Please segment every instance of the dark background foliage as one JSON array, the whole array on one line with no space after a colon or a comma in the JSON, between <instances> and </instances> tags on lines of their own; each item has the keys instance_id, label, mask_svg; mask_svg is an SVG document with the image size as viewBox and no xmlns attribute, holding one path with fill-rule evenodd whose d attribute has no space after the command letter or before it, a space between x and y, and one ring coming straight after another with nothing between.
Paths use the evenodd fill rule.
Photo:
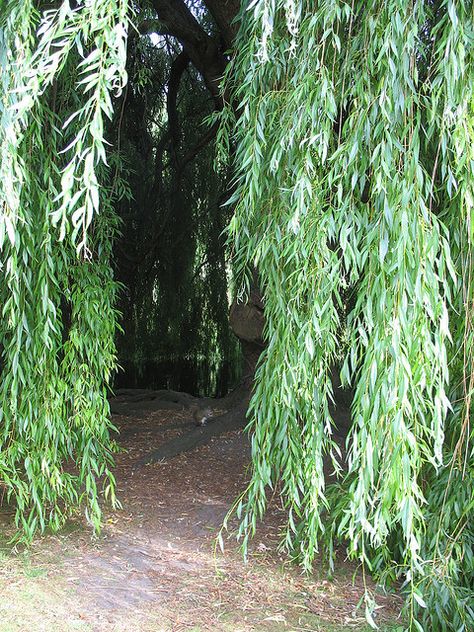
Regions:
<instances>
[{"instance_id":1,"label":"dark background foliage","mask_svg":"<svg viewBox=\"0 0 474 632\"><path fill-rule=\"evenodd\" d=\"M122 222L122 235L116 245L117 278L123 285L120 301L123 331L118 340L119 363L123 369L116 378L116 386L163 387L198 394L223 395L235 381L239 371L239 346L228 325L228 287L224 230L230 218L230 208L224 205L228 183L227 169L215 162L214 138L217 128L206 119L215 110L215 103L202 78L177 40L168 36L144 36L131 40L128 65L129 83L117 115L114 132L119 137L121 157L127 169L132 198L121 200L117 210ZM200 11L203 27L211 31L215 26L207 14Z\"/></svg>"}]
</instances>

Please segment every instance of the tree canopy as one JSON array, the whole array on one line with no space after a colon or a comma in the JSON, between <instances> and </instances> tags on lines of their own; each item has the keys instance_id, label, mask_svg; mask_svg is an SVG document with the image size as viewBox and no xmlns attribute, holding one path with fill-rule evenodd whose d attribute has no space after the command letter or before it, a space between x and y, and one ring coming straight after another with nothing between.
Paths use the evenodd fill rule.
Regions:
<instances>
[{"instance_id":1,"label":"tree canopy","mask_svg":"<svg viewBox=\"0 0 474 632\"><path fill-rule=\"evenodd\" d=\"M245 548L266 508L268 491L277 489L289 516L282 544L308 571L321 544L331 563L340 542L363 567L387 583L403 581L410 629L467 630L474 626L474 459L472 439L473 342L474 18L471 0L370 0L366 1L252 0L241 7L234 1L129 3L125 0L92 0L51 4L23 0L0 3L1 126L0 207L1 382L0 387L0 483L15 506L17 523L26 538L47 527L59 528L69 514L82 504L95 528L100 527L99 482L115 502L107 389L116 366L117 298L119 288L114 273L114 244L144 240L150 202L162 215L173 206L174 235L182 222L192 225L195 200L207 200L207 220L199 220L200 241L186 231L190 250L183 254L183 279L197 272L185 259L213 240L220 273L227 269L221 241L221 196L228 190L227 248L232 254L234 293L245 297L256 277L263 296L266 346L260 359L249 415L252 440L252 477L236 507ZM195 148L202 142L187 111L190 92L176 105L180 79L189 63L195 68L189 76L203 116L218 128L216 141L186 173L180 135L187 130ZM344 455L332 437L333 368L353 390L352 424ZM153 160L146 200L134 217L132 199L141 188L125 153L134 152L146 173L146 143ZM176 41L171 61L152 48L137 49L136 41L150 33ZM150 256L142 263L154 270L153 287L166 287L167 264L163 256ZM224 330L225 295L216 291L211 331ZM169 73L168 88L144 75L154 69ZM145 92L155 103L143 113L141 97ZM367 594L367 619L374 624L371 596ZM159 128L166 97L168 127ZM184 172L192 187L185 192L179 181ZM131 222L117 243L120 221ZM336 476L326 476L328 459ZM167 305L158 301L155 316ZM160 237L152 233L151 248Z\"/></svg>"}]
</instances>

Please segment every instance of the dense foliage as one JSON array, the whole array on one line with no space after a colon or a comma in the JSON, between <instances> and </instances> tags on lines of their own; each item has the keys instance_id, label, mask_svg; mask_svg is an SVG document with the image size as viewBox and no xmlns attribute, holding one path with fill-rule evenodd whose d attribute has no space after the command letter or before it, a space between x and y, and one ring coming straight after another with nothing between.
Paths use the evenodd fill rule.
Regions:
<instances>
[{"instance_id":1,"label":"dense foliage","mask_svg":"<svg viewBox=\"0 0 474 632\"><path fill-rule=\"evenodd\" d=\"M0 398L0 476L3 494L13 501L18 525L28 540L37 529L59 528L74 507L84 505L87 517L95 527L99 527L98 480L102 477L106 495L114 499L109 410L106 387L115 367L115 333L118 319L114 305L117 288L111 270L111 249L117 225L112 206L113 201L125 193L119 170L111 171L106 155L104 129L113 112L112 98L119 93L126 81L125 64L129 6L126 1L100 0L70 6L68 2L39 13L33 1L1 2L0 21L1 104L0 155L0 298L2 309L0 339L2 346Z\"/></svg>"},{"instance_id":2,"label":"dense foliage","mask_svg":"<svg viewBox=\"0 0 474 632\"><path fill-rule=\"evenodd\" d=\"M222 147L231 139L236 145L236 209L228 236L235 249L235 267L245 287L253 266L257 267L265 302L267 347L260 364L252 405L253 476L238 508L244 545L265 510L268 489L278 485L289 516L284 545L309 569L322 539L330 551L339 539L349 543L349 553L379 577L406 580L411 626L435 630L468 630L474 625L474 509L471 404L473 381L472 295L474 66L472 2L399 0L358 2L290 0L252 1L244 12L234 60L225 80L238 112L229 105L223 115ZM341 360L343 382L354 387L348 454L340 484L328 487L322 466L325 454L341 469L333 437L331 368ZM347 291L353 294L347 318L342 308Z\"/></svg>"}]
</instances>

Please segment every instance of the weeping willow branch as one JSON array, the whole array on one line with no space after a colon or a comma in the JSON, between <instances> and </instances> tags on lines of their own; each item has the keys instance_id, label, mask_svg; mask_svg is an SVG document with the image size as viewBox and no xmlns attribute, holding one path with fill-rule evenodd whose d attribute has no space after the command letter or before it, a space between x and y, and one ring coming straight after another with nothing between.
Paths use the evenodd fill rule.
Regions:
<instances>
[{"instance_id":1,"label":"weeping willow branch","mask_svg":"<svg viewBox=\"0 0 474 632\"><path fill-rule=\"evenodd\" d=\"M58 8L37 13L30 2L11 2L0 17L2 45L2 115L0 133L2 187L0 191L0 294L3 311L0 332L3 347L0 389L0 479L8 498L15 502L17 524L23 537L29 540L38 529L59 528L77 507L84 505L87 518L97 529L100 524L98 480L102 479L106 496L115 501L109 414L106 389L116 365L114 338L118 319L114 306L117 289L110 267L111 245L118 227L111 207L114 197L124 194L123 184L114 192L104 185L110 178L106 148L106 122L113 114L113 100L125 84L126 39L129 9L127 1L90 1L83 3L61 3ZM54 96L55 112L49 108Z\"/></svg>"},{"instance_id":2,"label":"weeping willow branch","mask_svg":"<svg viewBox=\"0 0 474 632\"><path fill-rule=\"evenodd\" d=\"M456 585L472 598L471 561L461 561L457 551L434 584L421 579L437 573L432 534L425 521L440 512L439 497L428 486L443 487L453 458L467 442L471 405L470 384L472 264L470 260L473 165L472 148L473 23L472 3L447 1L436 3L408 0L356 2L254 1L241 13L242 25L225 85L238 109L224 107L218 139L224 152L235 144L236 212L229 228L236 275L245 287L250 268L257 267L265 301L267 348L260 364L251 410L253 470L251 481L238 508L244 547L265 510L267 490L279 484L288 515L288 528L284 543L309 569L322 537L331 552L334 538L345 539L350 554L384 578L406 575L411 627L424 620L430 629L447 629L453 619L468 628L474 617L446 587ZM345 477L337 487L326 490L322 456L329 451L337 468L329 410L332 395L330 368L344 355L341 378L355 389ZM457 514L463 529L462 543L472 551L473 533L465 519L473 507L473 473L466 460L449 492L452 505L470 496L465 512ZM357 295L355 306L344 321L341 306L347 286ZM448 591L443 609L425 608L442 583ZM458 533L452 519L442 519L446 533ZM338 524L327 531L329 515ZM370 607L366 618L375 626ZM455 383L465 384L461 394Z\"/></svg>"}]
</instances>

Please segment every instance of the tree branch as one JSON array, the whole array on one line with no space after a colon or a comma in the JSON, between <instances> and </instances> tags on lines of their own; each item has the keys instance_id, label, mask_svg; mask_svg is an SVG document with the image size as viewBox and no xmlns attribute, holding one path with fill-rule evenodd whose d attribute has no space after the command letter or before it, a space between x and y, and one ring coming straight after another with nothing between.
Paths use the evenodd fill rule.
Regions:
<instances>
[{"instance_id":1,"label":"tree branch","mask_svg":"<svg viewBox=\"0 0 474 632\"><path fill-rule=\"evenodd\" d=\"M218 107L222 107L222 100L220 94L219 83L226 65L226 61L216 39L207 34L188 8L183 0L152 0L152 4L158 16L161 30L177 38L193 64L203 77L205 83Z\"/></svg>"},{"instance_id":2,"label":"tree branch","mask_svg":"<svg viewBox=\"0 0 474 632\"><path fill-rule=\"evenodd\" d=\"M202 148L203 149L215 136L217 131L218 125L214 124L201 138L194 147L189 150L183 157L179 162L178 169L182 170L185 166L195 158Z\"/></svg>"},{"instance_id":3,"label":"tree branch","mask_svg":"<svg viewBox=\"0 0 474 632\"><path fill-rule=\"evenodd\" d=\"M239 12L240 8L240 0L204 0L204 3L217 24L227 49L231 48L237 32L237 26L235 23L235 19Z\"/></svg>"},{"instance_id":4,"label":"tree branch","mask_svg":"<svg viewBox=\"0 0 474 632\"><path fill-rule=\"evenodd\" d=\"M169 131L171 136L173 147L173 152L175 159L180 137L177 107L177 97L181 78L191 60L184 49L172 62L169 76L167 96L167 108Z\"/></svg>"}]
</instances>

